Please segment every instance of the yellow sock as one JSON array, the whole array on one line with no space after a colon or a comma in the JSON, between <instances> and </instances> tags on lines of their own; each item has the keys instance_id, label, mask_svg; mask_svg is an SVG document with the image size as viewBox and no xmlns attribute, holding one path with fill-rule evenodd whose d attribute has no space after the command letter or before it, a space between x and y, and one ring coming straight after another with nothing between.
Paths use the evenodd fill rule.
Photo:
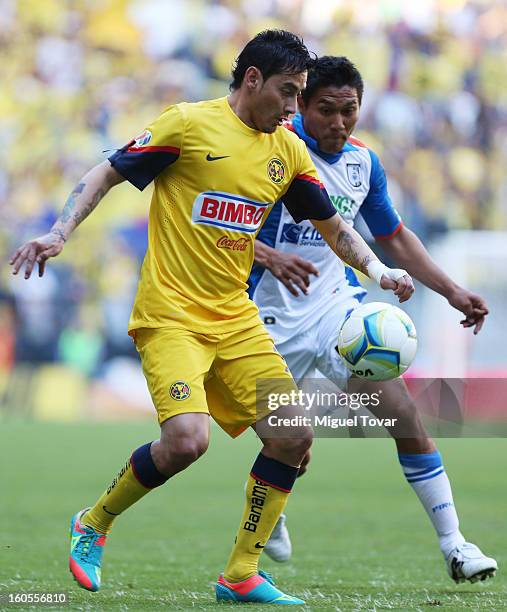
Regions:
<instances>
[{"instance_id":1,"label":"yellow sock","mask_svg":"<svg viewBox=\"0 0 507 612\"><path fill-rule=\"evenodd\" d=\"M168 479L157 471L151 457L150 450L151 443L148 443L135 451L125 465L119 472L107 489L92 508L83 515L81 522L86 525L90 526L100 533L107 534L111 530L112 524L116 517L144 496L155 487L164 483Z\"/></svg>"},{"instance_id":2,"label":"yellow sock","mask_svg":"<svg viewBox=\"0 0 507 612\"><path fill-rule=\"evenodd\" d=\"M254 465L252 472L248 479L246 490L246 506L231 554L224 573L225 580L232 582L238 582L246 579L258 573L258 563L260 555L286 505L291 488L297 475L298 469L265 457L261 454ZM260 480L258 476L259 472L265 477ZM277 464L273 474L273 464Z\"/></svg>"}]
</instances>

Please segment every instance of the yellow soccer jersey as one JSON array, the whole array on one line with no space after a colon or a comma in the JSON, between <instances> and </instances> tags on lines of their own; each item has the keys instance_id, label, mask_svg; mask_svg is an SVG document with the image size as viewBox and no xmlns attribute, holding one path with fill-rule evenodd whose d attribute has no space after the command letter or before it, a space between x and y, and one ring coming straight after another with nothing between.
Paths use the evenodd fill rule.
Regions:
<instances>
[{"instance_id":1,"label":"yellow soccer jersey","mask_svg":"<svg viewBox=\"0 0 507 612\"><path fill-rule=\"evenodd\" d=\"M282 126L270 135L247 127L232 110L226 98L196 103L182 103L170 107L139 136L109 158L111 163L120 174L141 190L154 179L155 183L149 218L149 240L129 329L165 327L177 323L194 332L224 333L248 327L259 312L247 294L247 281L253 262L255 237L275 202L284 195L284 203L297 221L307 218L326 219L337 213L318 178L316 170L303 141Z\"/></svg>"}]
</instances>

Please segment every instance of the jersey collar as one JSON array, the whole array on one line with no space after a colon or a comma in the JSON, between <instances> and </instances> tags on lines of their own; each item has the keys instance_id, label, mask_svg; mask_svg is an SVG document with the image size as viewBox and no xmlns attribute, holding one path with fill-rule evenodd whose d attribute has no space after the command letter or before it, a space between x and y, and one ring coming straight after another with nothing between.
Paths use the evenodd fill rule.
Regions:
<instances>
[{"instance_id":1,"label":"jersey collar","mask_svg":"<svg viewBox=\"0 0 507 612\"><path fill-rule=\"evenodd\" d=\"M333 154L325 153L319 149L317 141L307 134L304 128L303 117L299 112L292 118L292 126L297 134L307 145L314 152L320 157L330 164L336 163L342 157L343 149L339 153Z\"/></svg>"}]
</instances>

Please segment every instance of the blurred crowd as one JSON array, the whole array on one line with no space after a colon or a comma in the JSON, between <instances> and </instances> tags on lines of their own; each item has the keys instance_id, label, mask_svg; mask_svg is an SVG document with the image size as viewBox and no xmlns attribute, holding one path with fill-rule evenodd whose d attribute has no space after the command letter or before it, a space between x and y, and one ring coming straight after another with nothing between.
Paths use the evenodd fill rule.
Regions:
<instances>
[{"instance_id":1,"label":"blurred crowd","mask_svg":"<svg viewBox=\"0 0 507 612\"><path fill-rule=\"evenodd\" d=\"M0 0L0 48L4 59L0 64L0 254L4 263L0 279L0 330L3 340L0 356L0 370L15 362L65 362L88 376L98 375L110 359L134 354L126 327L146 242L146 220L150 194L125 185L115 188L72 238L58 261L50 262L42 279L12 278L5 263L10 252L24 240L48 230L82 173L136 135L166 106L177 101L218 97L227 93L232 61L250 36L267 27L287 28L302 35L309 48L317 54L347 55L360 68L367 86L357 135L380 154L389 175L391 196L409 225L425 239L453 229L504 229L507 216L507 5L503 1L429 0L414 2L399 0L255 0Z\"/></svg>"}]
</instances>

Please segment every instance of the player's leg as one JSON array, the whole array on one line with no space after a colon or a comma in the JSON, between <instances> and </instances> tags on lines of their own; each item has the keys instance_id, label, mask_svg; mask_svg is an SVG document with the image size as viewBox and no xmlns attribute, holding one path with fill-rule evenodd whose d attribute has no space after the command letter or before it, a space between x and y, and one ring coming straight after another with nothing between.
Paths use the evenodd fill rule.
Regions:
<instances>
[{"instance_id":1,"label":"player's leg","mask_svg":"<svg viewBox=\"0 0 507 612\"><path fill-rule=\"evenodd\" d=\"M496 562L482 554L476 546L466 542L459 529L459 522L453 499L450 483L442 463L441 457L434 442L429 436L422 422L415 406L402 379L380 383L352 377L349 387L353 386L353 392L375 393L382 387L382 403L378 408L368 407L371 412L380 417L396 419L396 426L388 429L396 443L399 458L405 477L414 490L427 513L437 534L442 552L447 561L449 574L454 578L465 578L474 580L477 576L481 577L493 572L496 567ZM319 348L317 359L317 367L332 381L341 388L348 374L336 351L336 331L346 315L343 310L358 306L354 299L350 303L345 302L322 318L320 331L317 344Z\"/></svg>"},{"instance_id":2,"label":"player's leg","mask_svg":"<svg viewBox=\"0 0 507 612\"><path fill-rule=\"evenodd\" d=\"M317 330L315 326L277 344L277 350L283 356L292 375L297 382L306 378L312 378L315 374L315 339ZM282 512L264 548L264 552L273 560L280 563L286 562L292 557L292 543L286 521L286 514ZM302 476L306 471L310 458L310 449L303 459L298 473L298 477Z\"/></svg>"},{"instance_id":3,"label":"player's leg","mask_svg":"<svg viewBox=\"0 0 507 612\"><path fill-rule=\"evenodd\" d=\"M204 389L204 376L211 366L215 351L214 346L207 345L203 338L182 330L142 330L135 341L142 358L143 368L161 425L161 439L144 444L135 450L109 486L92 508L79 511L71 521L71 550L69 565L73 576L82 587L95 592L100 586L102 556L106 539L116 518L153 489L163 484L172 476L187 467L204 453L208 445L209 420ZM174 350L178 355L177 364L167 356Z\"/></svg>"},{"instance_id":4,"label":"player's leg","mask_svg":"<svg viewBox=\"0 0 507 612\"><path fill-rule=\"evenodd\" d=\"M247 483L245 508L227 566L217 585L217 596L218 600L282 603L302 603L301 600L282 594L258 569L258 563L261 552L287 501L297 475L300 464L311 444L312 432L310 427L298 423L287 429L280 426L275 432L268 419L275 414L280 418L296 416L296 409L286 406L274 412L268 408L268 398L283 393L297 393L297 388L282 357L275 351L273 341L259 321L258 326L237 334L220 344L214 367L215 375L206 385L207 395L210 412L217 422L234 437L252 425L264 444L252 467ZM301 407L298 415L304 417Z\"/></svg>"},{"instance_id":5,"label":"player's leg","mask_svg":"<svg viewBox=\"0 0 507 612\"><path fill-rule=\"evenodd\" d=\"M444 467L441 456L434 442L429 436L421 420L416 407L403 380L398 379L381 383L382 395L381 405L376 408L368 407L376 416L396 419L397 426L389 430L395 440L399 459L405 478L413 489L429 517L439 540L440 548L446 560L449 574L456 582L467 580L474 582L493 575L497 567L496 560L487 557L473 544L466 542L459 528L459 520L455 506L450 482ZM378 392L379 383L355 379L359 391L369 393Z\"/></svg>"},{"instance_id":6,"label":"player's leg","mask_svg":"<svg viewBox=\"0 0 507 612\"><path fill-rule=\"evenodd\" d=\"M259 602L283 604L298 604L304 602L277 589L271 578L258 569L259 557L287 502L299 470L299 466L311 444L311 428L292 426L287 438L266 438L262 433L270 428L266 417L256 424L255 428L263 442L263 446L252 467L245 490L246 498L245 508L230 556L224 573L219 579L217 586L217 598L221 600ZM299 411L291 407L282 407L275 413L278 418L293 418ZM304 416L301 410L299 415Z\"/></svg>"}]
</instances>

